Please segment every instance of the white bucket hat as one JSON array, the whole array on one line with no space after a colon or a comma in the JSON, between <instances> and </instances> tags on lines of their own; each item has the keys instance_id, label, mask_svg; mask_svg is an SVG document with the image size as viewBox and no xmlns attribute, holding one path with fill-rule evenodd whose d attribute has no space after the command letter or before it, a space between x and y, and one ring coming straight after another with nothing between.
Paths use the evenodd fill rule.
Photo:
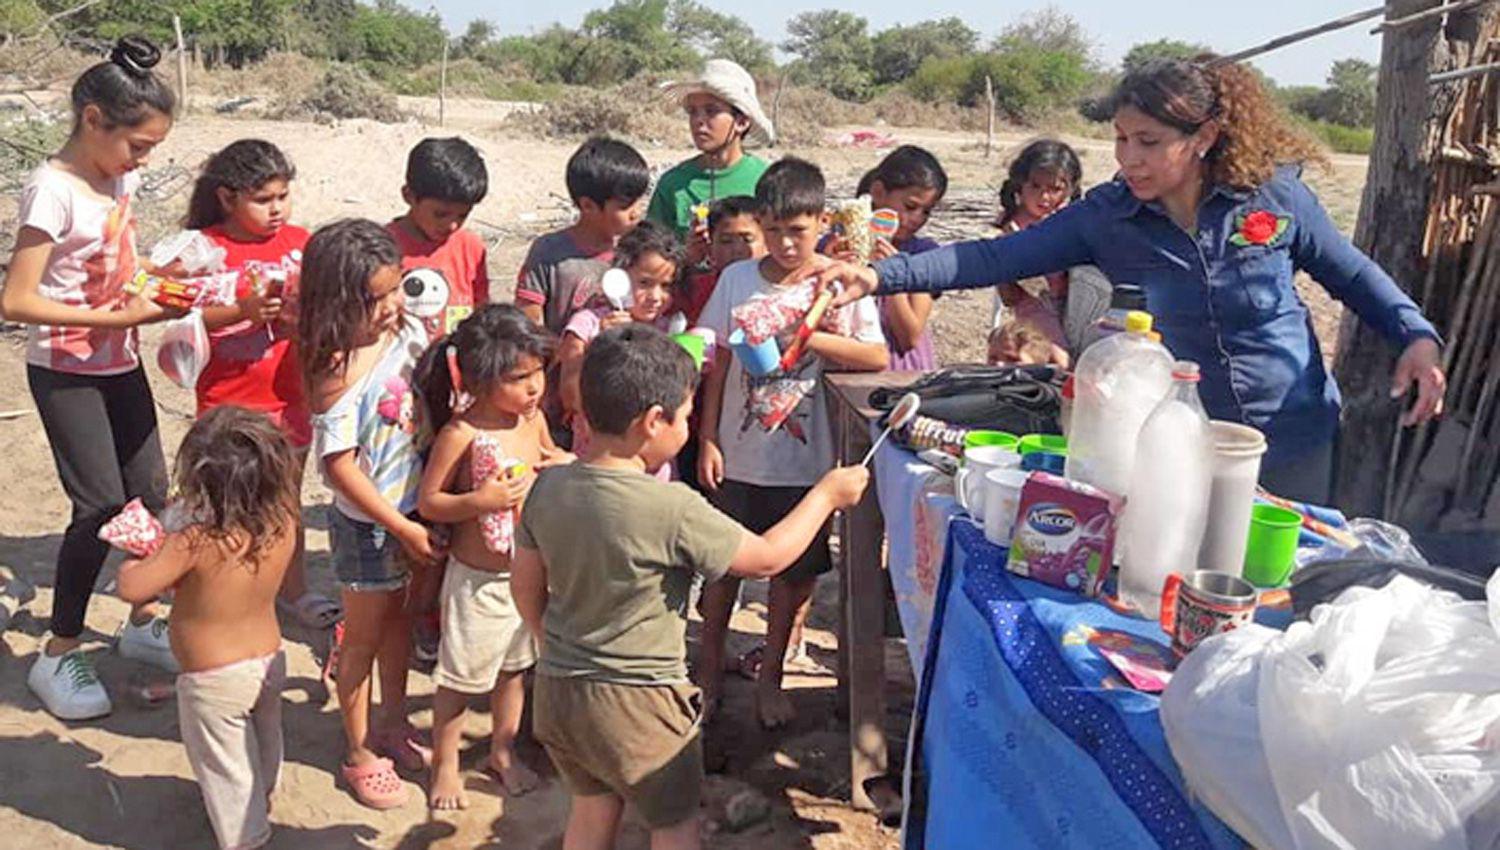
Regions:
<instances>
[{"instance_id":1,"label":"white bucket hat","mask_svg":"<svg viewBox=\"0 0 1500 850\"><path fill-rule=\"evenodd\" d=\"M666 83L663 87L671 96L680 101L692 94L705 93L727 102L750 120L747 138L762 145L773 145L776 138L774 127L762 110L758 100L756 84L752 76L737 63L724 59L711 59L706 62L700 78L690 81Z\"/></svg>"}]
</instances>

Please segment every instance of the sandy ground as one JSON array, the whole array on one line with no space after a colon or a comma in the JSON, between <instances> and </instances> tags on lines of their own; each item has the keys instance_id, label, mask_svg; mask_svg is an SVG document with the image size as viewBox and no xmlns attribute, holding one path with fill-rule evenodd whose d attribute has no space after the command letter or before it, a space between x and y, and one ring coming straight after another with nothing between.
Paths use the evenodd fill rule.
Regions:
<instances>
[{"instance_id":1,"label":"sandy ground","mask_svg":"<svg viewBox=\"0 0 1500 850\"><path fill-rule=\"evenodd\" d=\"M26 672L45 630L55 551L69 514L40 423L33 414L0 421L0 449L8 456L0 499L0 562L40 586L40 593L0 640L0 829L2 846L24 848L108 847L147 850L212 846L211 834L178 737L173 705L143 706L127 697L127 684L166 678L107 649L127 609L107 592L94 597L86 632L117 710L99 723L64 724L46 714L25 686ZM567 808L566 793L554 777L533 795L506 801L478 772L470 772L472 807L462 814L429 817L417 785L408 806L382 815L362 808L333 783L342 741L337 712L317 673L328 637L286 625L291 678L286 698L287 763L273 814L277 848L557 848ZM825 673L791 678L800 719L782 734L762 734L751 721L749 683L731 675L725 720L709 743L727 769L709 778L705 813L710 846L724 848L895 848L897 835L868 815L848 810L847 733L836 706L833 676ZM389 126L356 121L327 126L192 114L176 128L151 165L165 175L193 167L212 151L237 138L260 136L282 145L298 165L295 220L310 226L348 215L385 219L402 212L399 193L406 150L437 129L411 122ZM506 297L529 239L568 220L561 175L574 143L521 138L498 127L505 108L479 102L450 103L450 123L480 147L490 165L492 191L473 213L472 224L490 240L495 297ZM988 193L999 183L1005 154L1026 138L1006 136L995 159L985 160L973 136L930 130L895 135L934 148L953 174L954 192ZM981 354L990 295L982 291L942 299L933 323L944 359L954 362ZM0 330L0 411L30 410L19 330ZM1364 162L1340 157L1331 174L1314 179L1337 221L1352 226ZM887 641L893 755L902 752L911 702L910 671L899 639ZM331 593L324 514L328 492L312 479L305 490L311 580ZM192 396L161 377L152 363L152 378L169 458L190 422ZM798 152L824 165L835 188L845 191L881 156L878 151L828 148ZM836 581L822 582L810 630L815 660L833 666ZM750 788L770 801L771 815L737 835L720 831L725 800ZM143 205L146 236L160 236L185 205L185 172L162 199ZM762 593L735 617L734 650L748 649L765 629ZM1109 143L1079 139L1089 181L1106 180L1113 170ZM431 680L421 672L412 679L410 709L418 727L430 726ZM470 714L468 764L476 768L487 751L488 716ZM654 165L669 166L686 151L656 147L642 149ZM1320 334L1336 328L1337 310L1317 304ZM629 825L619 846L646 848L645 832ZM0 224L13 220L15 197L0 198ZM522 751L534 765L545 766L545 757L533 746ZM156 335L148 330L143 350L154 361ZM115 572L112 562L99 585L106 592Z\"/></svg>"}]
</instances>

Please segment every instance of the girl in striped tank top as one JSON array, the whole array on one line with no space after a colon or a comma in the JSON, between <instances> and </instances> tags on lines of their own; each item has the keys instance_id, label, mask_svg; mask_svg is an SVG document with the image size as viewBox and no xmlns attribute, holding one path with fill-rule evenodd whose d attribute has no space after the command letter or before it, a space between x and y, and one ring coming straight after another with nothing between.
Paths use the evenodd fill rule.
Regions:
<instances>
[{"instance_id":1,"label":"girl in striped tank top","mask_svg":"<svg viewBox=\"0 0 1500 850\"><path fill-rule=\"evenodd\" d=\"M433 569L441 553L430 531L415 519L421 471L411 372L428 341L423 325L404 311L399 251L386 229L368 220L343 220L318 230L307 243L301 279L300 354L309 389L316 458L334 497L329 515L331 559L343 592L345 627L336 671L337 691L348 746L340 774L358 801L378 809L403 804L408 791L393 768L420 770L430 755L407 722L404 701L412 629L404 594L413 569ZM382 699L379 715L372 716L370 675L378 659Z\"/></svg>"}]
</instances>

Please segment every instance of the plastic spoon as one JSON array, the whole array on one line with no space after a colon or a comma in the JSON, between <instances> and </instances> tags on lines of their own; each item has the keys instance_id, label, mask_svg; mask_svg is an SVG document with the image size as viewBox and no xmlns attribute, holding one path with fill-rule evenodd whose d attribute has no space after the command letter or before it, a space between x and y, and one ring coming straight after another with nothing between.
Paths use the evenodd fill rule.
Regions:
<instances>
[{"instance_id":1,"label":"plastic spoon","mask_svg":"<svg viewBox=\"0 0 1500 850\"><path fill-rule=\"evenodd\" d=\"M894 429L902 427L909 423L916 415L921 405L921 397L915 393L909 392L901 397L889 416L886 427L871 447L862 461L861 466L868 466L876 451L888 437Z\"/></svg>"},{"instance_id":2,"label":"plastic spoon","mask_svg":"<svg viewBox=\"0 0 1500 850\"><path fill-rule=\"evenodd\" d=\"M627 310L631 305L631 282L628 273L622 269L612 268L605 272L601 280L601 286L605 296L615 310L620 311Z\"/></svg>"}]
</instances>

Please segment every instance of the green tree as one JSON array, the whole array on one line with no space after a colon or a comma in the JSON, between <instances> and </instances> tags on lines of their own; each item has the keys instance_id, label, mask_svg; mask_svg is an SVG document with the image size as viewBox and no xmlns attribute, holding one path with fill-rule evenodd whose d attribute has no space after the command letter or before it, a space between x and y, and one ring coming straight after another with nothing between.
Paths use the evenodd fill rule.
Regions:
<instances>
[{"instance_id":1,"label":"green tree","mask_svg":"<svg viewBox=\"0 0 1500 850\"><path fill-rule=\"evenodd\" d=\"M1367 127L1373 125L1374 120L1378 71L1377 67L1366 61L1351 58L1337 61L1332 66L1327 78L1328 87L1324 94L1321 119L1349 127Z\"/></svg>"},{"instance_id":2,"label":"green tree","mask_svg":"<svg viewBox=\"0 0 1500 850\"><path fill-rule=\"evenodd\" d=\"M872 68L874 82L878 85L889 85L903 82L912 77L925 62L945 60L972 54L977 46L979 34L955 16L939 20L925 21L907 26L894 26L882 31L874 37L872 45Z\"/></svg>"},{"instance_id":3,"label":"green tree","mask_svg":"<svg viewBox=\"0 0 1500 850\"><path fill-rule=\"evenodd\" d=\"M1078 20L1054 6L1048 6L1040 10L1029 13L1005 28L995 40L993 48L996 53L1019 48L1032 48L1045 52L1054 52L1075 57L1086 69L1094 64L1095 45L1093 39Z\"/></svg>"},{"instance_id":4,"label":"green tree","mask_svg":"<svg viewBox=\"0 0 1500 850\"><path fill-rule=\"evenodd\" d=\"M585 18L580 32L591 41L579 60L587 64L586 76L612 81L630 78L644 71L666 71L694 64L696 57L689 48L679 42L667 28L669 0L618 0L607 9L592 11Z\"/></svg>"},{"instance_id":5,"label":"green tree","mask_svg":"<svg viewBox=\"0 0 1500 850\"><path fill-rule=\"evenodd\" d=\"M1086 59L1076 52L1044 49L1036 46L1014 46L1009 49L988 54L978 58L961 98L966 105L982 104L986 75L992 80L998 110L1012 119L1023 122L1035 120L1048 110L1077 101L1093 78Z\"/></svg>"},{"instance_id":6,"label":"green tree","mask_svg":"<svg viewBox=\"0 0 1500 850\"><path fill-rule=\"evenodd\" d=\"M1190 60L1201 54L1209 52L1209 48L1203 45L1174 39L1165 38L1154 41L1136 44L1123 56L1122 65L1123 69L1128 72L1144 65L1152 60Z\"/></svg>"},{"instance_id":7,"label":"green tree","mask_svg":"<svg viewBox=\"0 0 1500 850\"><path fill-rule=\"evenodd\" d=\"M464 32L453 42L453 52L460 57L477 58L494 40L498 32L496 25L487 19L476 19L469 22Z\"/></svg>"},{"instance_id":8,"label":"green tree","mask_svg":"<svg viewBox=\"0 0 1500 850\"><path fill-rule=\"evenodd\" d=\"M439 59L447 35L436 13L422 13L411 10L396 0L376 0L373 6L359 5L350 26L359 54L350 58L400 67L415 67Z\"/></svg>"},{"instance_id":9,"label":"green tree","mask_svg":"<svg viewBox=\"0 0 1500 850\"><path fill-rule=\"evenodd\" d=\"M45 21L46 16L34 0L0 0L0 44L11 38L28 34Z\"/></svg>"},{"instance_id":10,"label":"green tree","mask_svg":"<svg viewBox=\"0 0 1500 850\"><path fill-rule=\"evenodd\" d=\"M772 44L758 37L748 24L736 16L715 11L694 0L672 0L668 10L667 28L677 43L690 49L703 58L723 58L732 60L753 73L768 71L774 67Z\"/></svg>"},{"instance_id":11,"label":"green tree","mask_svg":"<svg viewBox=\"0 0 1500 850\"><path fill-rule=\"evenodd\" d=\"M866 19L848 12L833 10L800 13L787 24L788 38L782 47L797 58L792 67L799 81L821 88L838 97L849 100L865 100L872 94L873 80L871 67L873 48Z\"/></svg>"}]
</instances>

